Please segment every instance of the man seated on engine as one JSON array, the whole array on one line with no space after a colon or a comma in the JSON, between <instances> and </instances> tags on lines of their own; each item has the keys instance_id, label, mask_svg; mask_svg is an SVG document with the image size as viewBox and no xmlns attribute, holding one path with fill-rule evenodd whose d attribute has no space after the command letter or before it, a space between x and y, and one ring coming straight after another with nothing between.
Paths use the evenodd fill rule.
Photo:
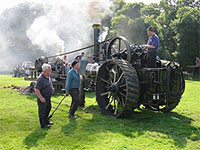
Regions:
<instances>
[{"instance_id":1,"label":"man seated on engine","mask_svg":"<svg viewBox=\"0 0 200 150\"><path fill-rule=\"evenodd\" d=\"M147 49L147 54L144 56L146 61L147 67L151 68L155 68L156 58L158 52L159 42L159 38L156 34L155 35L154 28L150 26L150 27L147 28L147 33L149 37L147 44L148 45L142 45L143 48Z\"/></svg>"}]
</instances>

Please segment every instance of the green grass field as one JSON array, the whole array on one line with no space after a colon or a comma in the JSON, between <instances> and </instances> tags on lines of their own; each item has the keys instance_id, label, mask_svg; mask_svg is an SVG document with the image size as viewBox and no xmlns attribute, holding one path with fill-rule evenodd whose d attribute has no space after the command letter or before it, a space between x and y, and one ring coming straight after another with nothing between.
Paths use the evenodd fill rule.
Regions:
<instances>
[{"instance_id":1,"label":"green grass field","mask_svg":"<svg viewBox=\"0 0 200 150\"><path fill-rule=\"evenodd\" d=\"M76 120L68 120L68 112L71 100L71 98L67 97L53 116L51 120L55 124L48 130L44 129L40 129L36 99L36 96L24 95L17 92L17 90L5 87L12 85L23 87L29 86L30 82L28 81L24 81L23 78L13 78L10 76L0 75L0 150L21 150L25 149L44 150L94 150L174 150L178 149L189 150L200 150L200 82L196 81L186 80L186 89L182 99L178 106L172 112L167 114L145 110L136 110L130 118L126 119L117 119L109 116L105 116L100 113L100 110L95 100L95 95L94 93L86 95L86 108L79 108L76 114L80 117ZM52 97L52 109L53 111L64 95L56 95Z\"/></svg>"}]
</instances>

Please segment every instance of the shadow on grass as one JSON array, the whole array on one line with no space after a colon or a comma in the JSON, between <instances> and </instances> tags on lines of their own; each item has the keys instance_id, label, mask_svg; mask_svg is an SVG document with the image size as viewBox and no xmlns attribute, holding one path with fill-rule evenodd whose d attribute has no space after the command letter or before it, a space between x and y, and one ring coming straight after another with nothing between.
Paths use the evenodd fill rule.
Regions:
<instances>
[{"instance_id":1,"label":"shadow on grass","mask_svg":"<svg viewBox=\"0 0 200 150\"><path fill-rule=\"evenodd\" d=\"M63 126L62 125L61 132L62 132L67 136L73 133L73 131L77 128L77 124L76 120L74 120L70 119L68 124Z\"/></svg>"},{"instance_id":2,"label":"shadow on grass","mask_svg":"<svg viewBox=\"0 0 200 150\"><path fill-rule=\"evenodd\" d=\"M23 141L23 142L26 146L26 148L31 149L29 148L35 147L37 146L39 141L45 138L45 137L47 133L48 129L44 129L38 128L40 129L37 129L28 135Z\"/></svg>"},{"instance_id":3,"label":"shadow on grass","mask_svg":"<svg viewBox=\"0 0 200 150\"><path fill-rule=\"evenodd\" d=\"M174 144L178 147L180 148L184 148L187 143L188 138L189 139L193 141L197 141L200 140L200 127L196 127L192 126L191 122L194 121L194 120L188 117L182 115L175 112L165 113L149 111L143 111L141 112L136 114L132 116L129 120L131 122L137 122L137 126L145 132L147 131L154 132L158 132L167 135L169 139L170 138L174 140Z\"/></svg>"},{"instance_id":4,"label":"shadow on grass","mask_svg":"<svg viewBox=\"0 0 200 150\"><path fill-rule=\"evenodd\" d=\"M89 126L90 130L94 131L97 133L106 133L108 132L119 133L123 135L128 137L133 138L143 135L150 131L150 137L156 138L160 135L160 138L167 138L165 137L166 135L169 139L173 139L176 146L180 148L184 148L186 146L187 142L188 139L193 141L197 141L200 140L200 127L196 127L192 126L191 122L194 120L192 119L182 115L175 112L167 113L168 114L163 113L150 111L148 110L136 111L130 118L126 119L119 119L109 116L104 116L100 114L100 110L98 106L91 105L85 109L86 114L87 113L92 113L94 117L90 120L86 120L86 122L82 127L85 132L87 132ZM157 132L162 134L156 134ZM83 119L85 118L80 118Z\"/></svg>"}]
</instances>

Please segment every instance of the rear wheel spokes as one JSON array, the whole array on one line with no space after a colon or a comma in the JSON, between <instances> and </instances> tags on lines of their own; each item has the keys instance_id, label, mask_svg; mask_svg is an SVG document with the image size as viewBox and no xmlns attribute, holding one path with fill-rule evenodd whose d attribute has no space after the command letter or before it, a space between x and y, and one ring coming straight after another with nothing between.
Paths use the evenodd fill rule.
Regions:
<instances>
[{"instance_id":1,"label":"rear wheel spokes","mask_svg":"<svg viewBox=\"0 0 200 150\"><path fill-rule=\"evenodd\" d=\"M124 74L124 73L123 71L116 82L116 84L118 84L122 78Z\"/></svg>"},{"instance_id":2,"label":"rear wheel spokes","mask_svg":"<svg viewBox=\"0 0 200 150\"><path fill-rule=\"evenodd\" d=\"M122 97L126 98L126 96L123 92L119 92L119 93Z\"/></svg>"},{"instance_id":3,"label":"rear wheel spokes","mask_svg":"<svg viewBox=\"0 0 200 150\"><path fill-rule=\"evenodd\" d=\"M118 87L123 88L127 87L126 86L126 84L122 84Z\"/></svg>"},{"instance_id":4,"label":"rear wheel spokes","mask_svg":"<svg viewBox=\"0 0 200 150\"><path fill-rule=\"evenodd\" d=\"M106 111L114 100L114 98L113 96L111 100L110 101L111 96L111 94L108 99L109 99L109 102L105 108L106 108Z\"/></svg>"},{"instance_id":5,"label":"rear wheel spokes","mask_svg":"<svg viewBox=\"0 0 200 150\"><path fill-rule=\"evenodd\" d=\"M114 95L110 92L112 91L108 91L101 93L101 96L105 98L106 100L107 98L107 104L106 102L105 107L106 111L110 112L111 114L116 115L121 112L123 108L125 105L126 93L119 92L117 95Z\"/></svg>"},{"instance_id":6,"label":"rear wheel spokes","mask_svg":"<svg viewBox=\"0 0 200 150\"><path fill-rule=\"evenodd\" d=\"M111 69L110 71L109 69L109 76L112 80L112 83L117 84L118 84L124 75L124 73L121 69L121 68L116 65L113 65Z\"/></svg>"},{"instance_id":7,"label":"rear wheel spokes","mask_svg":"<svg viewBox=\"0 0 200 150\"><path fill-rule=\"evenodd\" d=\"M119 71L119 67L115 64L113 67L115 71L116 75L115 74L115 79L114 84L116 82L118 77Z\"/></svg>"},{"instance_id":8,"label":"rear wheel spokes","mask_svg":"<svg viewBox=\"0 0 200 150\"><path fill-rule=\"evenodd\" d=\"M111 96L109 102L106 106L106 110L109 110L109 112L115 115L117 115L117 113L120 113L120 110L123 106L121 102L120 104L120 100L119 97ZM113 109L108 109L111 108Z\"/></svg>"},{"instance_id":9,"label":"rear wheel spokes","mask_svg":"<svg viewBox=\"0 0 200 150\"><path fill-rule=\"evenodd\" d=\"M111 93L112 92L109 91L101 93L101 96L103 96L107 95Z\"/></svg>"},{"instance_id":10,"label":"rear wheel spokes","mask_svg":"<svg viewBox=\"0 0 200 150\"><path fill-rule=\"evenodd\" d=\"M122 91L123 92L119 91L120 92L116 95L109 94L107 95L108 99L108 102L105 107L107 111L108 111L112 114L114 115L118 115L118 113L122 113L121 112L125 106L126 104L126 92Z\"/></svg>"},{"instance_id":11,"label":"rear wheel spokes","mask_svg":"<svg viewBox=\"0 0 200 150\"><path fill-rule=\"evenodd\" d=\"M124 108L125 104L125 97L122 96L121 99L122 105Z\"/></svg>"},{"instance_id":12,"label":"rear wheel spokes","mask_svg":"<svg viewBox=\"0 0 200 150\"><path fill-rule=\"evenodd\" d=\"M113 83L117 82L116 81L117 74L115 69L114 71L114 68L112 68L111 72L113 75Z\"/></svg>"},{"instance_id":13,"label":"rear wheel spokes","mask_svg":"<svg viewBox=\"0 0 200 150\"><path fill-rule=\"evenodd\" d=\"M118 98L115 102L115 107L114 110L115 108L114 113L116 116L118 108L119 101ZM116 103L116 101L117 101L117 102Z\"/></svg>"},{"instance_id":14,"label":"rear wheel spokes","mask_svg":"<svg viewBox=\"0 0 200 150\"><path fill-rule=\"evenodd\" d=\"M102 78L101 77L101 81L102 81L107 84L109 85L113 84L112 83Z\"/></svg>"},{"instance_id":15,"label":"rear wheel spokes","mask_svg":"<svg viewBox=\"0 0 200 150\"><path fill-rule=\"evenodd\" d=\"M109 68L108 67L107 65L106 70L108 75L109 81L112 85L113 82L113 77L111 72Z\"/></svg>"}]
</instances>

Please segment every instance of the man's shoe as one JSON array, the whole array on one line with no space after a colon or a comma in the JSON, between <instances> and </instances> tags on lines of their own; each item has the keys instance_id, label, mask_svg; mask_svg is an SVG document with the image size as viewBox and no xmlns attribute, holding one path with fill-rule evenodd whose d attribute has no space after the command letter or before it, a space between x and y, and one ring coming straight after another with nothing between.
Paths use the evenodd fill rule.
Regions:
<instances>
[{"instance_id":1,"label":"man's shoe","mask_svg":"<svg viewBox=\"0 0 200 150\"><path fill-rule=\"evenodd\" d=\"M49 122L48 125L53 125L54 123L53 122Z\"/></svg>"},{"instance_id":2,"label":"man's shoe","mask_svg":"<svg viewBox=\"0 0 200 150\"><path fill-rule=\"evenodd\" d=\"M78 116L70 115L69 114L69 118L72 119L76 119L77 117Z\"/></svg>"},{"instance_id":3,"label":"man's shoe","mask_svg":"<svg viewBox=\"0 0 200 150\"><path fill-rule=\"evenodd\" d=\"M44 127L40 127L44 129L48 129L52 126L50 125L45 125Z\"/></svg>"}]
</instances>

